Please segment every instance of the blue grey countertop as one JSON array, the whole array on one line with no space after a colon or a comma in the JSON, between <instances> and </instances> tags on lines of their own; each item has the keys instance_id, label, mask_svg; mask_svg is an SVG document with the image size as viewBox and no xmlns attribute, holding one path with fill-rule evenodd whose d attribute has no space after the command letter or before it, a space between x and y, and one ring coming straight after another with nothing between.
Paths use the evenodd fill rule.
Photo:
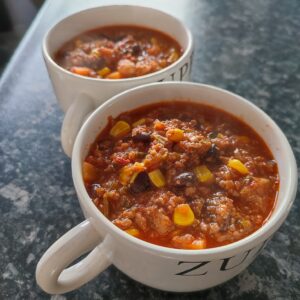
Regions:
<instances>
[{"instance_id":1,"label":"blue grey countertop","mask_svg":"<svg viewBox=\"0 0 300 300\"><path fill-rule=\"evenodd\" d=\"M46 3L17 50L1 79L0 88L0 219L0 299L168 299L300 299L300 200L298 196L286 221L261 254L249 268L225 284L205 291L191 294L174 294L158 291L144 286L132 280L112 266L91 282L76 291L60 296L49 296L37 287L34 275L37 262L46 249L65 232L84 219L76 197L71 176L70 159L65 156L60 145L60 129L63 115L56 101L41 54L41 40L49 27L64 16L80 9L101 4L118 3L122 1L52 1ZM300 4L298 0L281 1L277 0L230 1L216 0L160 0L154 1L143 1L143 4L158 7L179 17L191 28L195 41L192 77L193 81L217 85L244 96L267 112L279 125L287 136L299 163L300 151ZM125 3L142 3L136 0Z\"/></svg>"}]
</instances>

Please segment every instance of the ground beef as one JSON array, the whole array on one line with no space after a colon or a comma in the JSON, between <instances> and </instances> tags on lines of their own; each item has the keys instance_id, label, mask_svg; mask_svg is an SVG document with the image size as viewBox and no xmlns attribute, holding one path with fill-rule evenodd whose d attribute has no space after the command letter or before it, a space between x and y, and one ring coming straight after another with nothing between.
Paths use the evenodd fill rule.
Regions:
<instances>
[{"instance_id":1,"label":"ground beef","mask_svg":"<svg viewBox=\"0 0 300 300\"><path fill-rule=\"evenodd\" d=\"M271 187L271 182L269 179L265 178L261 178L253 177L249 182L248 184L243 187L240 193L240 197L257 210L261 212L265 212L267 208L266 203L265 203L268 199L267 200L266 196Z\"/></svg>"},{"instance_id":2,"label":"ground beef","mask_svg":"<svg viewBox=\"0 0 300 300\"><path fill-rule=\"evenodd\" d=\"M163 236L167 234L173 230L174 229L174 225L170 218L167 216L162 208L158 208L154 206L151 206L147 211L147 216L150 223L151 228L153 228L159 235Z\"/></svg>"}]
</instances>

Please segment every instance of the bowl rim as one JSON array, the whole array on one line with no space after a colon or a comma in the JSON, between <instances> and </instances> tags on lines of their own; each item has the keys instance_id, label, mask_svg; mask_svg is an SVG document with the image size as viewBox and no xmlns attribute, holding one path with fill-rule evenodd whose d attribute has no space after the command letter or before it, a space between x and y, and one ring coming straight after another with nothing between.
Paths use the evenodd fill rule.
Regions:
<instances>
[{"instance_id":1,"label":"bowl rim","mask_svg":"<svg viewBox=\"0 0 300 300\"><path fill-rule=\"evenodd\" d=\"M279 228L286 218L295 198L297 189L297 164L291 147L287 139L277 124L263 111L253 103L238 95L221 88L215 86L204 84L189 82L162 82L160 83L151 83L132 88L114 96L97 108L88 118L82 126L77 136L72 153L72 175L75 188L80 202L87 211L89 211L91 216L97 218L106 225L109 232L115 236L121 237L136 246L168 256L173 255L183 257L199 256L206 257L217 256L221 254L231 254L238 249L243 249L248 245L256 241L262 242L263 237L266 240ZM276 212L272 212L272 216L256 231L242 239L223 246L198 250L193 250L170 248L150 243L131 236L116 226L99 211L91 200L85 188L82 177L80 156L81 150L85 145L83 145L83 140L90 123L94 123L98 114L106 110L106 108L116 105L126 95L131 94L157 86L165 86L165 88L171 88L176 85L205 88L217 91L224 93L249 106L257 112L277 133L280 139L278 143L286 154L288 171L287 182L287 194L284 195L284 199L280 207ZM157 100L154 95L153 104ZM269 144L263 139L267 145Z\"/></svg>"},{"instance_id":2,"label":"bowl rim","mask_svg":"<svg viewBox=\"0 0 300 300\"><path fill-rule=\"evenodd\" d=\"M79 79L87 80L93 82L100 82L109 84L114 83L129 83L133 81L141 81L146 80L152 77L158 77L177 67L179 65L187 58L192 51L194 42L192 34L190 30L181 20L174 16L162 10L146 6L141 5L119 4L114 4L112 5L101 5L77 11L66 16L51 26L44 36L42 43L42 52L45 59L54 67L61 72L68 76ZM179 59L165 68L152 73L147 74L142 76L126 78L118 79L109 79L95 78L83 76L73 73L65 69L56 63L50 54L48 50L48 46L51 34L57 27L67 20L85 13L98 9L108 9L113 7L121 9L125 7L128 8L132 7L142 9L148 10L153 12L163 14L166 18L170 18L176 21L183 29L187 38L187 45ZM163 30L155 29L165 34L170 35L163 31ZM131 25L119 23L120 26L125 25ZM151 27L147 27L140 25L146 28L152 29ZM77 34L83 33L88 30L86 30ZM175 37L171 37L173 38L179 43Z\"/></svg>"}]
</instances>

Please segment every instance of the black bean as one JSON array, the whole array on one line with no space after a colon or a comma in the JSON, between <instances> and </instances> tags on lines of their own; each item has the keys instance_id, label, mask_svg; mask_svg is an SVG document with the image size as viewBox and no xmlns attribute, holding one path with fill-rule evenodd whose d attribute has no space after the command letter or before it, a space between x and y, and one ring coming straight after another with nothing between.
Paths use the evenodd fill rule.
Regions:
<instances>
[{"instance_id":1,"label":"black bean","mask_svg":"<svg viewBox=\"0 0 300 300\"><path fill-rule=\"evenodd\" d=\"M91 188L92 196L95 197L97 197L97 192L95 191L99 188L101 188L101 185L97 183L93 184L92 183Z\"/></svg>"},{"instance_id":2,"label":"black bean","mask_svg":"<svg viewBox=\"0 0 300 300\"><path fill-rule=\"evenodd\" d=\"M115 42L118 42L122 40L127 36L123 34L116 36L112 38L109 38Z\"/></svg>"},{"instance_id":3,"label":"black bean","mask_svg":"<svg viewBox=\"0 0 300 300\"><path fill-rule=\"evenodd\" d=\"M138 193L146 191L151 185L149 179L148 175L146 172L142 172L138 174L134 181L130 186L129 188L130 192L134 193Z\"/></svg>"},{"instance_id":4,"label":"black bean","mask_svg":"<svg viewBox=\"0 0 300 300\"><path fill-rule=\"evenodd\" d=\"M251 184L252 181L253 183L253 177L248 175L248 176L245 177L243 181L243 185L247 185Z\"/></svg>"},{"instance_id":5,"label":"black bean","mask_svg":"<svg viewBox=\"0 0 300 300\"><path fill-rule=\"evenodd\" d=\"M206 154L205 158L209 161L218 159L219 157L219 150L217 146L213 143L212 143L210 148Z\"/></svg>"},{"instance_id":6,"label":"black bean","mask_svg":"<svg viewBox=\"0 0 300 300\"><path fill-rule=\"evenodd\" d=\"M138 56L139 55L141 51L141 47L137 44L136 44L132 46L132 53L134 56Z\"/></svg>"},{"instance_id":7,"label":"black bean","mask_svg":"<svg viewBox=\"0 0 300 300\"><path fill-rule=\"evenodd\" d=\"M185 172L176 176L174 181L176 186L180 187L189 186L193 185L195 181L195 177L194 173L190 172Z\"/></svg>"},{"instance_id":8,"label":"black bean","mask_svg":"<svg viewBox=\"0 0 300 300\"><path fill-rule=\"evenodd\" d=\"M151 141L151 133L147 132L140 132L136 133L136 134L132 136L133 141L136 142L143 142L147 143Z\"/></svg>"},{"instance_id":9,"label":"black bean","mask_svg":"<svg viewBox=\"0 0 300 300\"><path fill-rule=\"evenodd\" d=\"M218 132L217 131L213 131L209 133L208 136L210 139L214 139L218 136Z\"/></svg>"}]
</instances>

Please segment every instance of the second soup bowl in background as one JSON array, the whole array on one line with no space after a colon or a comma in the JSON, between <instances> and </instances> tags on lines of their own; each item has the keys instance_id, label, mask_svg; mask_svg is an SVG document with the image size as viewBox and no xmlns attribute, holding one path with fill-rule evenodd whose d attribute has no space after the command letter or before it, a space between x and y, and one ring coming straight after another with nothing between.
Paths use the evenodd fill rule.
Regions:
<instances>
[{"instance_id":1,"label":"second soup bowl in background","mask_svg":"<svg viewBox=\"0 0 300 300\"><path fill-rule=\"evenodd\" d=\"M123 5L111 5L92 8L78 12L65 18L52 27L45 36L43 43L43 54L50 77L60 106L66 114L63 122L61 135L62 147L67 155L71 156L72 147L79 129L89 113L112 96L118 93L137 86L148 83L164 81L188 81L190 76L192 53L193 48L192 35L186 26L176 18L164 12L151 8L139 6ZM84 32L99 27L112 25L134 25L154 29L163 32L175 39L183 49L183 54L177 61L167 67L155 72L143 76L124 79L111 80L86 77L80 76L68 71L57 64L54 59L55 54L67 41Z\"/></svg>"},{"instance_id":2,"label":"second soup bowl in background","mask_svg":"<svg viewBox=\"0 0 300 300\"><path fill-rule=\"evenodd\" d=\"M72 174L75 187L81 207L84 213L86 220L69 231L51 246L40 260L36 272L37 282L47 293L63 293L79 287L93 278L112 264L132 278L151 287L163 290L177 292L188 292L206 289L226 281L240 273L256 258L268 241L285 220L295 198L297 185L297 166L292 150L285 136L273 120L257 107L242 97L216 87L201 84L189 83L168 82L150 84L134 88L115 96L101 106L86 120L77 136L72 154ZM149 243L133 237L116 226L99 211L90 198L85 187L82 174L82 166L91 145L101 131L105 127L110 116L115 117L121 113L135 109L148 104L158 103L173 100L184 100L209 105L223 110L241 119L259 133L271 151L277 163L280 180L280 186L275 206L271 215L261 228L250 235L236 242L223 246L200 250L188 250L168 248ZM87 251L91 251L85 258L68 268L66 268L80 256Z\"/></svg>"}]
</instances>

